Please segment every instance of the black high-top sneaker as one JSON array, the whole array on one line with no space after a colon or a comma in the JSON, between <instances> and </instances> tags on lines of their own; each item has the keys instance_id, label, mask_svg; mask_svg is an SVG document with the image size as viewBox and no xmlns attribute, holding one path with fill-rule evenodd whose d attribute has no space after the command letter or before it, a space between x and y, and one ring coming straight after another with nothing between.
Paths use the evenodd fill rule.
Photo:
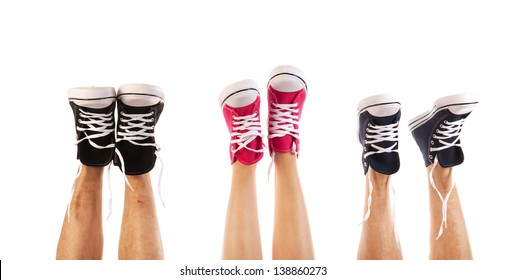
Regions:
<instances>
[{"instance_id":1,"label":"black high-top sneaker","mask_svg":"<svg viewBox=\"0 0 506 280\"><path fill-rule=\"evenodd\" d=\"M460 142L460 133L465 120L479 101L470 94L459 94L444 97L436 100L432 109L414 118L409 121L409 128L424 158L425 165L428 166L434 163L437 156L439 164L443 167L451 167L461 164L464 160L464 156Z\"/></svg>"},{"instance_id":2,"label":"black high-top sneaker","mask_svg":"<svg viewBox=\"0 0 506 280\"><path fill-rule=\"evenodd\" d=\"M144 84L126 84L119 87L117 96L118 116L116 146L118 151L114 159L114 163L120 167L126 175L137 175L146 173L152 170L155 164L160 147L155 141L155 126L163 110L164 104L164 94L162 89L156 86Z\"/></svg>"},{"instance_id":3,"label":"black high-top sneaker","mask_svg":"<svg viewBox=\"0 0 506 280\"><path fill-rule=\"evenodd\" d=\"M384 174L389 175L396 173L400 167L400 162L398 152L398 129L401 113L401 107L400 103L393 95L379 95L371 96L360 101L358 105L358 117L359 121L358 128L358 136L363 148L362 157L362 163L365 175L370 167L377 172Z\"/></svg>"},{"instance_id":4,"label":"black high-top sneaker","mask_svg":"<svg viewBox=\"0 0 506 280\"><path fill-rule=\"evenodd\" d=\"M69 103L74 113L77 138L77 158L82 164L90 166L105 166L109 164L113 158L115 143L114 127L115 128L114 112L116 105L116 93L114 88L110 87L78 87L68 89L68 95Z\"/></svg>"}]
</instances>

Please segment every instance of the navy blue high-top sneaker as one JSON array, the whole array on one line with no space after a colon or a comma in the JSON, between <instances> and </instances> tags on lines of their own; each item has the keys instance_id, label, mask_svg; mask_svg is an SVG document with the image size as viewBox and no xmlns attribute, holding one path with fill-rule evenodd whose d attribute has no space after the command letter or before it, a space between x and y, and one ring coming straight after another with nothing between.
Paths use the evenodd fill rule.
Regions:
<instances>
[{"instance_id":1,"label":"navy blue high-top sneaker","mask_svg":"<svg viewBox=\"0 0 506 280\"><path fill-rule=\"evenodd\" d=\"M163 110L164 104L164 94L162 89L156 86L144 84L126 84L119 87L117 96L118 112L117 134L116 147L118 151L114 159L114 163L120 167L126 175L137 175L146 173L152 170L155 164L160 147L155 140L155 126Z\"/></svg>"},{"instance_id":2,"label":"navy blue high-top sneaker","mask_svg":"<svg viewBox=\"0 0 506 280\"><path fill-rule=\"evenodd\" d=\"M77 139L77 158L83 165L102 167L108 165L113 158L115 143L114 126L115 128L114 112L116 105L116 92L114 88L110 87L78 87L68 89L68 99L74 115Z\"/></svg>"},{"instance_id":3,"label":"navy blue high-top sneaker","mask_svg":"<svg viewBox=\"0 0 506 280\"><path fill-rule=\"evenodd\" d=\"M401 103L392 95L383 94L368 97L359 102L358 107L358 136L363 148L362 159L362 163L364 170L364 174L367 173L369 166L374 170L380 173L388 175L396 173L400 167L400 162L398 152L398 129L401 113Z\"/></svg>"},{"instance_id":4,"label":"navy blue high-top sneaker","mask_svg":"<svg viewBox=\"0 0 506 280\"><path fill-rule=\"evenodd\" d=\"M409 128L424 158L425 165L428 166L434 163L437 156L438 163L443 167L451 167L461 164L464 160L464 156L460 142L460 135L464 122L478 102L474 96L469 94L459 94L444 97L436 100L432 109L414 118L409 121Z\"/></svg>"}]
</instances>

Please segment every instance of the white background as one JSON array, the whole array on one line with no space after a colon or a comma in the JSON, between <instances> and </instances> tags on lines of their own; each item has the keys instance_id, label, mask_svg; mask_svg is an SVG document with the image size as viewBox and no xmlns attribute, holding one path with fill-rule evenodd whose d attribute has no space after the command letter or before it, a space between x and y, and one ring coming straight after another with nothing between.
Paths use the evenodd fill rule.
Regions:
<instances>
[{"instance_id":1,"label":"white background","mask_svg":"<svg viewBox=\"0 0 506 280\"><path fill-rule=\"evenodd\" d=\"M330 275L316 279L331 279L340 276L395 278L417 275L445 277L498 275L506 249L503 205L506 192L503 179L504 133L502 103L506 87L506 7L499 1L291 1L3 1L0 5L1 158L0 217L0 257L3 261L2 276L18 279L34 276L50 276L56 279L87 279L109 274L121 278L175 279L183 266L232 266L272 268L276 265L318 265L329 266ZM104 262L53 262L68 196L76 170L73 118L66 96L67 88L78 86L117 86L130 82L156 84L166 91L166 106L156 131L165 164L163 187L166 210L157 202L166 260L159 262L116 262L124 189L119 169L112 169L113 215L105 224ZM302 139L299 167L312 229L316 262L223 262L220 257L231 172L228 155L228 134L216 98L223 87L240 79L251 78L258 82L264 94L269 71L279 64L294 64L306 73L309 91L301 123ZM461 137L466 160L455 172L475 259L471 262L428 262L428 189L422 157L407 128L408 119L428 109L436 98L454 93L473 93L479 96L480 104L467 120ZM377 93L397 93L402 103L400 144L401 170L392 179L397 191L397 221L405 262L355 262L363 206L364 178L360 161L361 147L356 138L356 103L365 97ZM257 181L264 259L270 259L273 217L273 182L267 182L267 168L270 158L266 155L258 166ZM262 117L265 125L266 107L264 97ZM104 209L108 200L105 188ZM159 164L152 174L158 175Z\"/></svg>"}]
</instances>

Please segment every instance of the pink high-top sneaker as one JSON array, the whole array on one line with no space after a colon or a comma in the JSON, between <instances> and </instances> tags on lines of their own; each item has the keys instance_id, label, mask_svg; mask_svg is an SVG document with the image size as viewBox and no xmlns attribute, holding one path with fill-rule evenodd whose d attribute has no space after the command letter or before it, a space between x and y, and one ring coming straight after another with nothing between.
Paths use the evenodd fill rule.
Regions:
<instances>
[{"instance_id":1,"label":"pink high-top sneaker","mask_svg":"<svg viewBox=\"0 0 506 280\"><path fill-rule=\"evenodd\" d=\"M231 136L230 147L230 155L231 163L234 163L236 160L243 164L249 165L257 163L263 157L263 148L260 119L260 97L257 84L252 80L244 80L232 84L223 89L219 96L218 100L223 112L227 126Z\"/></svg>"},{"instance_id":2,"label":"pink high-top sneaker","mask_svg":"<svg viewBox=\"0 0 506 280\"><path fill-rule=\"evenodd\" d=\"M270 154L272 157L274 152L278 153L291 152L298 155L299 149L299 123L304 103L306 98L307 88L302 71L295 67L286 65L276 67L271 73L268 84L268 95L269 117L268 122L269 132L268 137Z\"/></svg>"}]
</instances>

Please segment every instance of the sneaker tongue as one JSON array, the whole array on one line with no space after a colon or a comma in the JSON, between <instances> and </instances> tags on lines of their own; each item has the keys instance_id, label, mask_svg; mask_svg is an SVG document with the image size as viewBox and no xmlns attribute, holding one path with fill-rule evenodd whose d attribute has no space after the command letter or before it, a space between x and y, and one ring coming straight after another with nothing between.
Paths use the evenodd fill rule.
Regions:
<instances>
[{"instance_id":1,"label":"sneaker tongue","mask_svg":"<svg viewBox=\"0 0 506 280\"><path fill-rule=\"evenodd\" d=\"M264 153L261 153L253 152L243 148L236 153L235 156L241 163L246 164L250 164L258 162L262 157ZM256 150L260 150L264 147L262 145L262 141L261 137L256 137L254 140L247 145L248 147Z\"/></svg>"},{"instance_id":2,"label":"sneaker tongue","mask_svg":"<svg viewBox=\"0 0 506 280\"><path fill-rule=\"evenodd\" d=\"M443 167L450 167L455 166L461 164L464 160L464 156L463 151L461 147L454 146L447 149L438 152L438 160L439 164Z\"/></svg>"}]
</instances>

